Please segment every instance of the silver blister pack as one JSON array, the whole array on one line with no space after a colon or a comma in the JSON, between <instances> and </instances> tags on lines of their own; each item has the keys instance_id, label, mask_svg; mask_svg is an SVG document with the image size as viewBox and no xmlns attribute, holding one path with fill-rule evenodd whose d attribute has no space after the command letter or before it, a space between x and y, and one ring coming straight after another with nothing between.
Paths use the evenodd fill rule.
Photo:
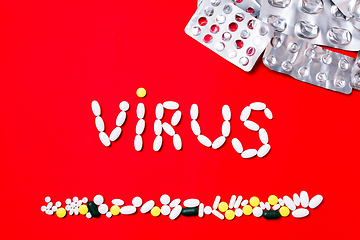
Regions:
<instances>
[{"instance_id":1,"label":"silver blister pack","mask_svg":"<svg viewBox=\"0 0 360 240\"><path fill-rule=\"evenodd\" d=\"M232 0L204 0L194 14L185 28L185 32L191 37L232 63L245 71L250 71L253 67L257 60L268 44L273 34L274 30L267 24L253 17L235 5Z\"/></svg>"},{"instance_id":2,"label":"silver blister pack","mask_svg":"<svg viewBox=\"0 0 360 240\"><path fill-rule=\"evenodd\" d=\"M341 13L337 6L329 0L300 0L296 1L286 0L264 0L261 7L260 18L263 21L272 25L276 31L292 36L300 38L315 44L322 45L353 51L358 51L360 48L360 31L355 28L353 22L348 19L345 15Z\"/></svg>"},{"instance_id":3,"label":"silver blister pack","mask_svg":"<svg viewBox=\"0 0 360 240\"><path fill-rule=\"evenodd\" d=\"M234 4L236 5L248 13L255 17L259 15L260 11L261 4L262 0L233 0ZM203 0L198 0L198 5L199 7Z\"/></svg>"},{"instance_id":4,"label":"silver blister pack","mask_svg":"<svg viewBox=\"0 0 360 240\"><path fill-rule=\"evenodd\" d=\"M263 63L272 70L289 75L298 80L341 93L350 94L352 90L350 83L352 68L355 62L355 59L317 46L301 39L276 32L267 47L263 56Z\"/></svg>"},{"instance_id":5,"label":"silver blister pack","mask_svg":"<svg viewBox=\"0 0 360 240\"><path fill-rule=\"evenodd\" d=\"M347 18L348 19L352 22L355 28L359 30L360 28L360 0L331 0Z\"/></svg>"},{"instance_id":6,"label":"silver blister pack","mask_svg":"<svg viewBox=\"0 0 360 240\"><path fill-rule=\"evenodd\" d=\"M360 90L360 52L358 52L357 57L355 61L355 63L352 70L351 79L351 85L354 89L359 90Z\"/></svg>"}]
</instances>

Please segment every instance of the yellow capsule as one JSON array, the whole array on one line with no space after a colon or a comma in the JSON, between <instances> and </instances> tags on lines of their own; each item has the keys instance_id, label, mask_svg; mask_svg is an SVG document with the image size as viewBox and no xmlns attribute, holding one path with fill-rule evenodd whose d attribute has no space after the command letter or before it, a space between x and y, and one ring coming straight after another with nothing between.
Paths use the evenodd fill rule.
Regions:
<instances>
[{"instance_id":1,"label":"yellow capsule","mask_svg":"<svg viewBox=\"0 0 360 240\"><path fill-rule=\"evenodd\" d=\"M66 210L63 208L58 208L56 212L56 215L60 218L64 218L66 215Z\"/></svg>"},{"instance_id":2,"label":"yellow capsule","mask_svg":"<svg viewBox=\"0 0 360 240\"><path fill-rule=\"evenodd\" d=\"M137 96L141 98L145 97L146 95L147 94L145 89L143 88L138 88L136 92Z\"/></svg>"},{"instance_id":3,"label":"yellow capsule","mask_svg":"<svg viewBox=\"0 0 360 240\"><path fill-rule=\"evenodd\" d=\"M269 195L268 201L270 205L275 205L278 203L278 199L277 196L273 195L272 195L270 197Z\"/></svg>"},{"instance_id":4,"label":"yellow capsule","mask_svg":"<svg viewBox=\"0 0 360 240\"><path fill-rule=\"evenodd\" d=\"M225 218L229 220L233 220L235 216L235 214L233 210L227 210L225 213Z\"/></svg>"},{"instance_id":5,"label":"yellow capsule","mask_svg":"<svg viewBox=\"0 0 360 240\"><path fill-rule=\"evenodd\" d=\"M224 212L226 212L228 209L228 204L225 202L220 202L218 207L219 211Z\"/></svg>"},{"instance_id":6,"label":"yellow capsule","mask_svg":"<svg viewBox=\"0 0 360 240\"><path fill-rule=\"evenodd\" d=\"M120 214L120 207L118 205L114 205L110 208L110 213L111 211L112 215L116 215L115 216Z\"/></svg>"},{"instance_id":7,"label":"yellow capsule","mask_svg":"<svg viewBox=\"0 0 360 240\"><path fill-rule=\"evenodd\" d=\"M249 205L245 205L242 210L245 215L251 215L253 210L251 206Z\"/></svg>"},{"instance_id":8,"label":"yellow capsule","mask_svg":"<svg viewBox=\"0 0 360 240\"><path fill-rule=\"evenodd\" d=\"M289 216L290 212L289 208L285 206L282 206L279 210L281 216L285 217Z\"/></svg>"},{"instance_id":9,"label":"yellow capsule","mask_svg":"<svg viewBox=\"0 0 360 240\"><path fill-rule=\"evenodd\" d=\"M151 210L151 212L152 216L157 217L160 215L161 211L161 210L158 206L154 206Z\"/></svg>"},{"instance_id":10,"label":"yellow capsule","mask_svg":"<svg viewBox=\"0 0 360 240\"><path fill-rule=\"evenodd\" d=\"M79 207L79 213L83 215L86 215L88 213L88 209L87 205L83 204Z\"/></svg>"},{"instance_id":11,"label":"yellow capsule","mask_svg":"<svg viewBox=\"0 0 360 240\"><path fill-rule=\"evenodd\" d=\"M259 198L254 196L255 197L251 197L249 203L250 201L250 205L254 207L257 207L260 203L260 202Z\"/></svg>"}]
</instances>

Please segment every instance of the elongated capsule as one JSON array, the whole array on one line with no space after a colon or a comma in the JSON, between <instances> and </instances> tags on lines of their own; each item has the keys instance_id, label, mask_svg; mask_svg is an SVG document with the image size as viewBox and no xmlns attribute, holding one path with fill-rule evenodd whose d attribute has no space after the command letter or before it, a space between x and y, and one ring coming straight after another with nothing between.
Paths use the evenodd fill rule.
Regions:
<instances>
[{"instance_id":1,"label":"elongated capsule","mask_svg":"<svg viewBox=\"0 0 360 240\"><path fill-rule=\"evenodd\" d=\"M87 204L88 209L91 214L92 217L96 217L96 218L100 217L100 212L98 211L98 207L93 201L89 201Z\"/></svg>"},{"instance_id":2,"label":"elongated capsule","mask_svg":"<svg viewBox=\"0 0 360 240\"><path fill-rule=\"evenodd\" d=\"M199 212L197 207L193 207L191 208L183 208L181 212L182 215L185 216L198 216L198 212Z\"/></svg>"},{"instance_id":3,"label":"elongated capsule","mask_svg":"<svg viewBox=\"0 0 360 240\"><path fill-rule=\"evenodd\" d=\"M281 215L280 215L279 211L269 210L271 211L264 211L262 216L266 219L276 219L280 218Z\"/></svg>"}]
</instances>

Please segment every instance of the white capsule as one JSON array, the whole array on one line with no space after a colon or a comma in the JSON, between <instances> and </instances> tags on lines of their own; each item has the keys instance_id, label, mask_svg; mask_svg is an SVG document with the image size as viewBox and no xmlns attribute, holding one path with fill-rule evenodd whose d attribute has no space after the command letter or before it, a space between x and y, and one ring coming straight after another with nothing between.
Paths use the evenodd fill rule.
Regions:
<instances>
[{"instance_id":1,"label":"white capsule","mask_svg":"<svg viewBox=\"0 0 360 240\"><path fill-rule=\"evenodd\" d=\"M142 199L139 197L134 197L132 201L133 206L138 207L140 207L142 204Z\"/></svg>"},{"instance_id":2,"label":"white capsule","mask_svg":"<svg viewBox=\"0 0 360 240\"><path fill-rule=\"evenodd\" d=\"M265 205L266 210L270 210L271 208L269 202L266 202Z\"/></svg>"},{"instance_id":3,"label":"white capsule","mask_svg":"<svg viewBox=\"0 0 360 240\"><path fill-rule=\"evenodd\" d=\"M212 213L213 214L217 217L222 220L225 218L224 215L222 215L219 211L215 210L213 210Z\"/></svg>"},{"instance_id":4,"label":"white capsule","mask_svg":"<svg viewBox=\"0 0 360 240\"><path fill-rule=\"evenodd\" d=\"M229 121L231 118L231 111L228 105L224 105L222 108L222 114L223 118L225 121Z\"/></svg>"},{"instance_id":5,"label":"white capsule","mask_svg":"<svg viewBox=\"0 0 360 240\"><path fill-rule=\"evenodd\" d=\"M297 218L301 218L306 217L309 213L309 211L308 210L303 208L301 208L294 210L292 213L293 217Z\"/></svg>"},{"instance_id":6,"label":"white capsule","mask_svg":"<svg viewBox=\"0 0 360 240\"><path fill-rule=\"evenodd\" d=\"M228 137L229 136L231 127L230 126L230 122L228 121L224 121L222 125L222 134L224 137Z\"/></svg>"},{"instance_id":7,"label":"white capsule","mask_svg":"<svg viewBox=\"0 0 360 240\"><path fill-rule=\"evenodd\" d=\"M163 194L160 198L160 200L161 204L166 205L168 205L170 202L170 196L166 194Z\"/></svg>"},{"instance_id":8,"label":"white capsule","mask_svg":"<svg viewBox=\"0 0 360 240\"><path fill-rule=\"evenodd\" d=\"M65 200L65 202L67 205L71 204L71 199L69 198Z\"/></svg>"},{"instance_id":9,"label":"white capsule","mask_svg":"<svg viewBox=\"0 0 360 240\"><path fill-rule=\"evenodd\" d=\"M51 198L48 196L46 197L45 198L45 202L47 203L51 202Z\"/></svg>"},{"instance_id":10,"label":"white capsule","mask_svg":"<svg viewBox=\"0 0 360 240\"><path fill-rule=\"evenodd\" d=\"M271 109L266 108L264 111L266 117L271 120L273 118L273 114L272 113L270 110Z\"/></svg>"},{"instance_id":11,"label":"white capsule","mask_svg":"<svg viewBox=\"0 0 360 240\"><path fill-rule=\"evenodd\" d=\"M279 197L278 201L280 205L280 206L284 206L285 205L284 201L280 198Z\"/></svg>"},{"instance_id":12,"label":"white capsule","mask_svg":"<svg viewBox=\"0 0 360 240\"><path fill-rule=\"evenodd\" d=\"M204 213L207 215L210 215L212 211L212 208L210 206L206 206L204 209Z\"/></svg>"},{"instance_id":13,"label":"white capsule","mask_svg":"<svg viewBox=\"0 0 360 240\"><path fill-rule=\"evenodd\" d=\"M244 122L245 121L248 119L251 113L251 108L248 106L246 106L242 111L240 116L240 120Z\"/></svg>"},{"instance_id":14,"label":"white capsule","mask_svg":"<svg viewBox=\"0 0 360 240\"><path fill-rule=\"evenodd\" d=\"M216 210L217 209L221 199L220 196L216 196L216 197L213 203L213 209Z\"/></svg>"},{"instance_id":15,"label":"white capsule","mask_svg":"<svg viewBox=\"0 0 360 240\"><path fill-rule=\"evenodd\" d=\"M171 119L171 125L173 126L177 126L181 119L182 115L181 111L179 110L177 110L173 115Z\"/></svg>"},{"instance_id":16,"label":"white capsule","mask_svg":"<svg viewBox=\"0 0 360 240\"><path fill-rule=\"evenodd\" d=\"M126 101L122 101L119 105L120 110L127 112L125 111L129 110L129 103Z\"/></svg>"},{"instance_id":17,"label":"white capsule","mask_svg":"<svg viewBox=\"0 0 360 240\"><path fill-rule=\"evenodd\" d=\"M158 104L157 105L155 110L156 118L158 119L162 119L164 114L164 108L162 104L160 103Z\"/></svg>"},{"instance_id":18,"label":"white capsule","mask_svg":"<svg viewBox=\"0 0 360 240\"><path fill-rule=\"evenodd\" d=\"M260 206L262 210L265 210L265 204L262 202L260 202Z\"/></svg>"},{"instance_id":19,"label":"white capsule","mask_svg":"<svg viewBox=\"0 0 360 240\"><path fill-rule=\"evenodd\" d=\"M104 197L101 195L96 195L93 200L96 205L100 205L104 203Z\"/></svg>"},{"instance_id":20,"label":"white capsule","mask_svg":"<svg viewBox=\"0 0 360 240\"><path fill-rule=\"evenodd\" d=\"M236 199L236 195L232 195L229 202L229 209L235 208L234 207Z\"/></svg>"},{"instance_id":21,"label":"white capsule","mask_svg":"<svg viewBox=\"0 0 360 240\"><path fill-rule=\"evenodd\" d=\"M264 144L266 145L261 146L258 151L257 154L257 156L261 158L268 154L268 151L269 153L271 147L270 146L269 144Z\"/></svg>"},{"instance_id":22,"label":"white capsule","mask_svg":"<svg viewBox=\"0 0 360 240\"><path fill-rule=\"evenodd\" d=\"M143 103L139 103L137 106L137 111L136 109L137 116L139 119L143 119L145 115L145 107Z\"/></svg>"},{"instance_id":23,"label":"white capsule","mask_svg":"<svg viewBox=\"0 0 360 240\"><path fill-rule=\"evenodd\" d=\"M51 215L53 215L54 212L51 210L46 210L46 214ZM72 215L71 213L70 215Z\"/></svg>"},{"instance_id":24,"label":"white capsule","mask_svg":"<svg viewBox=\"0 0 360 240\"><path fill-rule=\"evenodd\" d=\"M255 149L248 149L246 150L241 153L241 156L246 159L251 158L257 155L257 150Z\"/></svg>"},{"instance_id":25,"label":"white capsule","mask_svg":"<svg viewBox=\"0 0 360 240\"><path fill-rule=\"evenodd\" d=\"M207 147L211 147L212 143L210 139L203 135L198 135L197 139L198 139L199 142L203 145Z\"/></svg>"},{"instance_id":26,"label":"white capsule","mask_svg":"<svg viewBox=\"0 0 360 240\"><path fill-rule=\"evenodd\" d=\"M176 199L175 199L170 203L170 207L172 208L175 207L180 204L181 200L178 198Z\"/></svg>"},{"instance_id":27,"label":"white capsule","mask_svg":"<svg viewBox=\"0 0 360 240\"><path fill-rule=\"evenodd\" d=\"M323 197L321 195L317 195L315 196L310 200L309 205L310 208L313 209L320 205L320 204L323 200Z\"/></svg>"},{"instance_id":28,"label":"white capsule","mask_svg":"<svg viewBox=\"0 0 360 240\"><path fill-rule=\"evenodd\" d=\"M176 133L173 137L173 143L176 150L181 150L182 148L182 141L179 135L177 134Z\"/></svg>"},{"instance_id":29,"label":"white capsule","mask_svg":"<svg viewBox=\"0 0 360 240\"><path fill-rule=\"evenodd\" d=\"M250 104L250 108L253 110L259 110L257 111L264 110L266 108L266 104L265 104L261 102L255 102Z\"/></svg>"},{"instance_id":30,"label":"white capsule","mask_svg":"<svg viewBox=\"0 0 360 240\"><path fill-rule=\"evenodd\" d=\"M130 215L135 213L136 211L136 207L135 207L131 205L127 205L129 206L124 206L120 208L120 213L126 215Z\"/></svg>"},{"instance_id":31,"label":"white capsule","mask_svg":"<svg viewBox=\"0 0 360 240\"><path fill-rule=\"evenodd\" d=\"M113 216L111 212L107 212L106 215L106 217L111 218Z\"/></svg>"},{"instance_id":32,"label":"white capsule","mask_svg":"<svg viewBox=\"0 0 360 240\"><path fill-rule=\"evenodd\" d=\"M191 123L191 128L193 133L197 136L199 136L201 133L200 127L197 121L196 120L192 120Z\"/></svg>"},{"instance_id":33,"label":"white capsule","mask_svg":"<svg viewBox=\"0 0 360 240\"><path fill-rule=\"evenodd\" d=\"M275 211L279 209L280 209L280 204L277 204L273 206L273 210L275 210Z\"/></svg>"},{"instance_id":34,"label":"white capsule","mask_svg":"<svg viewBox=\"0 0 360 240\"><path fill-rule=\"evenodd\" d=\"M169 216L170 219L173 220L174 220L181 214L182 208L180 205L177 205L171 212Z\"/></svg>"},{"instance_id":35,"label":"white capsule","mask_svg":"<svg viewBox=\"0 0 360 240\"><path fill-rule=\"evenodd\" d=\"M238 207L235 211L235 216L240 217L243 215L243 211L239 208Z\"/></svg>"},{"instance_id":36,"label":"white capsule","mask_svg":"<svg viewBox=\"0 0 360 240\"><path fill-rule=\"evenodd\" d=\"M159 151L161 149L162 145L162 136L157 136L154 141L153 146L153 150L155 151Z\"/></svg>"},{"instance_id":37,"label":"white capsule","mask_svg":"<svg viewBox=\"0 0 360 240\"><path fill-rule=\"evenodd\" d=\"M294 193L293 196L293 200L296 206L300 206L300 198L298 194L296 193Z\"/></svg>"},{"instance_id":38,"label":"white capsule","mask_svg":"<svg viewBox=\"0 0 360 240\"><path fill-rule=\"evenodd\" d=\"M200 202L198 199L188 199L184 201L183 204L185 207L195 207L199 206Z\"/></svg>"},{"instance_id":39,"label":"white capsule","mask_svg":"<svg viewBox=\"0 0 360 240\"><path fill-rule=\"evenodd\" d=\"M98 208L99 213L102 214L106 214L107 213L109 209L107 205L105 204L101 204Z\"/></svg>"},{"instance_id":40,"label":"white capsule","mask_svg":"<svg viewBox=\"0 0 360 240\"><path fill-rule=\"evenodd\" d=\"M140 210L141 213L146 213L150 211L151 211L151 209L155 206L155 202L152 200L150 200L145 203L143 205Z\"/></svg>"},{"instance_id":41,"label":"white capsule","mask_svg":"<svg viewBox=\"0 0 360 240\"><path fill-rule=\"evenodd\" d=\"M113 199L112 202L112 204L119 206L120 206L124 205L124 201L120 199Z\"/></svg>"},{"instance_id":42,"label":"white capsule","mask_svg":"<svg viewBox=\"0 0 360 240\"><path fill-rule=\"evenodd\" d=\"M163 205L161 208L161 214L165 216L169 215L171 211L170 207L167 205Z\"/></svg>"},{"instance_id":43,"label":"white capsule","mask_svg":"<svg viewBox=\"0 0 360 240\"><path fill-rule=\"evenodd\" d=\"M105 125L103 119L99 116L95 118L95 124L98 131L101 132L105 130Z\"/></svg>"},{"instance_id":44,"label":"white capsule","mask_svg":"<svg viewBox=\"0 0 360 240\"><path fill-rule=\"evenodd\" d=\"M204 215L204 204L202 203L200 203L199 208L198 215L199 217L203 217Z\"/></svg>"},{"instance_id":45,"label":"white capsule","mask_svg":"<svg viewBox=\"0 0 360 240\"><path fill-rule=\"evenodd\" d=\"M99 135L100 140L103 144L104 146L109 147L111 144L110 140L109 139L109 138L106 133L102 132L100 132Z\"/></svg>"},{"instance_id":46,"label":"white capsule","mask_svg":"<svg viewBox=\"0 0 360 240\"><path fill-rule=\"evenodd\" d=\"M191 108L190 109L190 115L192 120L197 120L199 113L198 105L196 104L192 104Z\"/></svg>"},{"instance_id":47,"label":"white capsule","mask_svg":"<svg viewBox=\"0 0 360 240\"><path fill-rule=\"evenodd\" d=\"M306 191L302 191L300 194L300 200L302 207L306 208L307 206L308 208L309 202L309 197L307 192Z\"/></svg>"},{"instance_id":48,"label":"white capsule","mask_svg":"<svg viewBox=\"0 0 360 240\"><path fill-rule=\"evenodd\" d=\"M54 212L56 212L58 208L56 206L52 206L51 210Z\"/></svg>"},{"instance_id":49,"label":"white capsule","mask_svg":"<svg viewBox=\"0 0 360 240\"><path fill-rule=\"evenodd\" d=\"M111 133L109 139L111 139L109 140L113 142L117 140L121 134L122 129L120 127L116 127Z\"/></svg>"},{"instance_id":50,"label":"white capsule","mask_svg":"<svg viewBox=\"0 0 360 240\"><path fill-rule=\"evenodd\" d=\"M265 129L263 128L262 127L259 131L259 135L260 141L264 144L268 144L268 143L269 140L268 135Z\"/></svg>"},{"instance_id":51,"label":"white capsule","mask_svg":"<svg viewBox=\"0 0 360 240\"><path fill-rule=\"evenodd\" d=\"M253 215L256 217L261 217L263 213L263 210L259 207L255 207L253 210Z\"/></svg>"},{"instance_id":52,"label":"white capsule","mask_svg":"<svg viewBox=\"0 0 360 240\"><path fill-rule=\"evenodd\" d=\"M294 203L290 197L286 196L285 197L284 195L283 200L285 204L290 210L294 211L296 208L295 204Z\"/></svg>"},{"instance_id":53,"label":"white capsule","mask_svg":"<svg viewBox=\"0 0 360 240\"><path fill-rule=\"evenodd\" d=\"M163 103L163 107L166 109L171 110L175 110L179 108L179 104L177 102L171 101L167 101Z\"/></svg>"},{"instance_id":54,"label":"white capsule","mask_svg":"<svg viewBox=\"0 0 360 240\"><path fill-rule=\"evenodd\" d=\"M82 200L82 202L86 204L88 202L88 198L86 197L85 196Z\"/></svg>"},{"instance_id":55,"label":"white capsule","mask_svg":"<svg viewBox=\"0 0 360 240\"><path fill-rule=\"evenodd\" d=\"M162 124L160 120L158 118L156 121L155 119L154 126L154 131L157 136L160 136L162 132Z\"/></svg>"},{"instance_id":56,"label":"white capsule","mask_svg":"<svg viewBox=\"0 0 360 240\"><path fill-rule=\"evenodd\" d=\"M235 201L234 207L235 209L239 208L241 203L243 199L243 198L240 194L237 198L236 203Z\"/></svg>"},{"instance_id":57,"label":"white capsule","mask_svg":"<svg viewBox=\"0 0 360 240\"><path fill-rule=\"evenodd\" d=\"M237 138L233 138L232 141L232 145L236 152L241 153L243 152L243 147L241 143Z\"/></svg>"},{"instance_id":58,"label":"white capsule","mask_svg":"<svg viewBox=\"0 0 360 240\"><path fill-rule=\"evenodd\" d=\"M249 205L247 204L250 202L246 199L242 201L241 206Z\"/></svg>"},{"instance_id":59,"label":"white capsule","mask_svg":"<svg viewBox=\"0 0 360 240\"><path fill-rule=\"evenodd\" d=\"M246 120L244 123L245 127L246 127L251 130L254 131L258 131L259 129L259 125L256 123L252 121Z\"/></svg>"},{"instance_id":60,"label":"white capsule","mask_svg":"<svg viewBox=\"0 0 360 240\"><path fill-rule=\"evenodd\" d=\"M116 119L116 125L120 127L123 125L126 119L126 112L122 111L118 114L118 115Z\"/></svg>"},{"instance_id":61,"label":"white capsule","mask_svg":"<svg viewBox=\"0 0 360 240\"><path fill-rule=\"evenodd\" d=\"M224 136L222 136L218 137L212 144L212 148L214 149L218 149L219 148L225 143L226 139Z\"/></svg>"},{"instance_id":62,"label":"white capsule","mask_svg":"<svg viewBox=\"0 0 360 240\"><path fill-rule=\"evenodd\" d=\"M91 105L92 111L95 116L100 116L101 114L101 108L99 104L95 99L94 101L92 101Z\"/></svg>"},{"instance_id":63,"label":"white capsule","mask_svg":"<svg viewBox=\"0 0 360 240\"><path fill-rule=\"evenodd\" d=\"M87 213L86 214L86 218L91 219L92 217L91 213L89 212Z\"/></svg>"},{"instance_id":64,"label":"white capsule","mask_svg":"<svg viewBox=\"0 0 360 240\"><path fill-rule=\"evenodd\" d=\"M144 131L145 127L145 123L144 119L139 119L136 125L136 134L141 135Z\"/></svg>"},{"instance_id":65,"label":"white capsule","mask_svg":"<svg viewBox=\"0 0 360 240\"><path fill-rule=\"evenodd\" d=\"M162 124L163 129L168 135L173 136L174 136L175 132L174 128L169 124L165 122Z\"/></svg>"}]
</instances>

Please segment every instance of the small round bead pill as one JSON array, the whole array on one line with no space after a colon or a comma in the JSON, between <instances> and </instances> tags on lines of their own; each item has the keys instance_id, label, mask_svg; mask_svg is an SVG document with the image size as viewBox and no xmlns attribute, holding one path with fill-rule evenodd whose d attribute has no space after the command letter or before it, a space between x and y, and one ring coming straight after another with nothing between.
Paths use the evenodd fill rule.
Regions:
<instances>
[{"instance_id":1,"label":"small round bead pill","mask_svg":"<svg viewBox=\"0 0 360 240\"><path fill-rule=\"evenodd\" d=\"M161 204L166 205L170 203L170 199L169 195L165 194L163 194L160 198L160 200Z\"/></svg>"},{"instance_id":2,"label":"small round bead pill","mask_svg":"<svg viewBox=\"0 0 360 240\"><path fill-rule=\"evenodd\" d=\"M139 197L134 197L132 201L133 206L138 207L140 207L142 204L142 199Z\"/></svg>"},{"instance_id":3,"label":"small round bead pill","mask_svg":"<svg viewBox=\"0 0 360 240\"><path fill-rule=\"evenodd\" d=\"M109 209L107 205L105 204L101 204L98 208L98 209L101 215L102 214L106 214L107 213Z\"/></svg>"},{"instance_id":4,"label":"small round bead pill","mask_svg":"<svg viewBox=\"0 0 360 240\"><path fill-rule=\"evenodd\" d=\"M120 207L118 205L114 205L110 208L110 213L111 211L112 215L116 215L115 216L120 214Z\"/></svg>"},{"instance_id":5,"label":"small round bead pill","mask_svg":"<svg viewBox=\"0 0 360 240\"><path fill-rule=\"evenodd\" d=\"M71 204L71 199L69 198L65 200L65 202L67 205Z\"/></svg>"},{"instance_id":6,"label":"small round bead pill","mask_svg":"<svg viewBox=\"0 0 360 240\"><path fill-rule=\"evenodd\" d=\"M260 202L259 198L254 196L255 197L251 197L250 200L250 205L254 207L257 207L260 203Z\"/></svg>"},{"instance_id":7,"label":"small round bead pill","mask_svg":"<svg viewBox=\"0 0 360 240\"><path fill-rule=\"evenodd\" d=\"M86 216L88 219L92 218L92 216L90 212L88 212L87 214L86 212Z\"/></svg>"},{"instance_id":8,"label":"small round bead pill","mask_svg":"<svg viewBox=\"0 0 360 240\"><path fill-rule=\"evenodd\" d=\"M101 195L96 195L94 198L94 202L96 205L100 205L103 204L104 200L103 196Z\"/></svg>"},{"instance_id":9,"label":"small round bead pill","mask_svg":"<svg viewBox=\"0 0 360 240\"><path fill-rule=\"evenodd\" d=\"M145 97L147 93L145 89L141 87L142 88L138 88L136 92L136 93L138 97L143 98Z\"/></svg>"},{"instance_id":10,"label":"small round bead pill","mask_svg":"<svg viewBox=\"0 0 360 240\"><path fill-rule=\"evenodd\" d=\"M270 205L276 205L278 203L278 199L277 196L273 195L272 195L268 197L268 201Z\"/></svg>"},{"instance_id":11,"label":"small round bead pill","mask_svg":"<svg viewBox=\"0 0 360 240\"><path fill-rule=\"evenodd\" d=\"M129 108L129 103L126 101L122 101L119 106L120 110L125 111L126 112Z\"/></svg>"},{"instance_id":12,"label":"small round bead pill","mask_svg":"<svg viewBox=\"0 0 360 240\"><path fill-rule=\"evenodd\" d=\"M47 210L46 207L47 206L41 206L41 211L44 212Z\"/></svg>"},{"instance_id":13,"label":"small round bead pill","mask_svg":"<svg viewBox=\"0 0 360 240\"><path fill-rule=\"evenodd\" d=\"M285 206L284 206L282 207L281 207L279 211L281 216L285 217L289 216L290 212L289 208Z\"/></svg>"},{"instance_id":14,"label":"small round bead pill","mask_svg":"<svg viewBox=\"0 0 360 240\"><path fill-rule=\"evenodd\" d=\"M61 208L61 204L62 205L60 201L57 201L55 204L55 206L59 208L60 206Z\"/></svg>"},{"instance_id":15,"label":"small round bead pill","mask_svg":"<svg viewBox=\"0 0 360 240\"><path fill-rule=\"evenodd\" d=\"M151 215L155 217L157 217L161 214L161 210L158 206L154 206L151 210Z\"/></svg>"},{"instance_id":16,"label":"small round bead pill","mask_svg":"<svg viewBox=\"0 0 360 240\"><path fill-rule=\"evenodd\" d=\"M163 205L161 208L161 214L163 214L165 216L169 215L171 210L169 206L167 205Z\"/></svg>"},{"instance_id":17,"label":"small round bead pill","mask_svg":"<svg viewBox=\"0 0 360 240\"><path fill-rule=\"evenodd\" d=\"M110 212L107 212L106 215L106 217L110 218L114 215Z\"/></svg>"},{"instance_id":18,"label":"small round bead pill","mask_svg":"<svg viewBox=\"0 0 360 240\"><path fill-rule=\"evenodd\" d=\"M82 215L86 215L88 213L88 209L87 205L84 205L84 204L80 206L79 209L79 213Z\"/></svg>"},{"instance_id":19,"label":"small round bead pill","mask_svg":"<svg viewBox=\"0 0 360 240\"><path fill-rule=\"evenodd\" d=\"M78 197L74 196L76 197L73 197L73 202L75 202L79 201Z\"/></svg>"},{"instance_id":20,"label":"small round bead pill","mask_svg":"<svg viewBox=\"0 0 360 240\"><path fill-rule=\"evenodd\" d=\"M45 199L45 202L48 203L52 200L51 199L48 195Z\"/></svg>"},{"instance_id":21,"label":"small round bead pill","mask_svg":"<svg viewBox=\"0 0 360 240\"><path fill-rule=\"evenodd\" d=\"M259 207L255 207L253 210L253 215L256 217L261 217L263 213L263 210Z\"/></svg>"},{"instance_id":22,"label":"small round bead pill","mask_svg":"<svg viewBox=\"0 0 360 240\"><path fill-rule=\"evenodd\" d=\"M227 210L225 213L225 218L228 220L233 220L235 216L235 214L233 210Z\"/></svg>"},{"instance_id":23,"label":"small round bead pill","mask_svg":"<svg viewBox=\"0 0 360 240\"><path fill-rule=\"evenodd\" d=\"M66 210L63 208L59 208L58 210L57 208L56 215L60 218L64 218L66 215Z\"/></svg>"},{"instance_id":24,"label":"small round bead pill","mask_svg":"<svg viewBox=\"0 0 360 240\"><path fill-rule=\"evenodd\" d=\"M228 209L228 204L226 202L222 202L220 203L219 203L218 207L219 211L224 212L226 212Z\"/></svg>"},{"instance_id":25,"label":"small round bead pill","mask_svg":"<svg viewBox=\"0 0 360 240\"><path fill-rule=\"evenodd\" d=\"M235 214L237 217L241 217L243 215L243 211L239 208L235 209Z\"/></svg>"},{"instance_id":26,"label":"small round bead pill","mask_svg":"<svg viewBox=\"0 0 360 240\"><path fill-rule=\"evenodd\" d=\"M212 211L212 208L210 206L206 206L204 209L204 213L207 215L210 215Z\"/></svg>"},{"instance_id":27,"label":"small round bead pill","mask_svg":"<svg viewBox=\"0 0 360 240\"><path fill-rule=\"evenodd\" d=\"M54 212L56 212L58 208L55 206L54 206L50 209Z\"/></svg>"},{"instance_id":28,"label":"small round bead pill","mask_svg":"<svg viewBox=\"0 0 360 240\"><path fill-rule=\"evenodd\" d=\"M82 200L83 203L87 203L88 202L88 198L86 197L85 196Z\"/></svg>"},{"instance_id":29,"label":"small round bead pill","mask_svg":"<svg viewBox=\"0 0 360 240\"><path fill-rule=\"evenodd\" d=\"M245 205L242 210L245 215L251 215L253 211L252 207L249 205Z\"/></svg>"}]
</instances>

